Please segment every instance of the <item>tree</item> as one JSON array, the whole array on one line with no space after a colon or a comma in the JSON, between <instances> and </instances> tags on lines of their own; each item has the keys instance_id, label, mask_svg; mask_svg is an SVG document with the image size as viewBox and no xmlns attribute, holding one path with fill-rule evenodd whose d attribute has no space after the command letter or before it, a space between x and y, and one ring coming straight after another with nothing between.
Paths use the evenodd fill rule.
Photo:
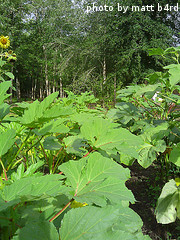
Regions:
<instances>
[{"instance_id":1,"label":"tree","mask_svg":"<svg viewBox=\"0 0 180 240\"><path fill-rule=\"evenodd\" d=\"M5 35L9 35L13 44L13 48L17 54L18 60L14 69L14 73L21 85L21 91L24 96L31 96L32 100L38 97L42 98L54 91L59 90L61 98L64 94L63 89L74 91L76 93L92 90L95 95L103 99L115 98L117 89L128 84L144 82L144 77L153 70L162 70L162 61L157 58L148 56L148 49L158 47L165 48L176 43L172 37L176 36L179 28L178 21L179 12L157 11L157 3L163 6L168 2L164 0L153 2L154 11L132 11L130 6L147 6L150 1L121 1L121 5L125 6L129 6L129 10L123 14L117 7L119 1L115 0L99 1L89 1L41 0L27 1L17 0L13 2L9 0L5 2L1 0L2 5L0 12L1 21L5 24L0 26L1 32ZM87 6L93 6L93 2L95 6L109 6L113 7L113 11L92 11L87 13ZM171 2L171 5L176 4Z\"/></svg>"}]
</instances>

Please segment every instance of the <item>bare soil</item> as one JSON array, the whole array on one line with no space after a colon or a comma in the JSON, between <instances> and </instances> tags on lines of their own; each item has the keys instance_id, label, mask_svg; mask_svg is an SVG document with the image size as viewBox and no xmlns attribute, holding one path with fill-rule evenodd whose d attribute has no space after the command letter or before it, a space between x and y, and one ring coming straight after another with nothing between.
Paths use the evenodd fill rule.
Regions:
<instances>
[{"instance_id":1,"label":"bare soil","mask_svg":"<svg viewBox=\"0 0 180 240\"><path fill-rule=\"evenodd\" d=\"M180 222L176 221L175 223L164 225L157 223L155 215L155 209L158 198L165 183L162 179L160 168L156 164L152 164L149 168L145 169L141 167L136 161L132 166L129 167L131 174L131 178L126 182L126 186L132 191L134 195L136 200L135 204L131 204L130 207L142 218L143 224L142 230L144 234L148 235L154 240L180 240ZM179 225L179 231L177 228Z\"/></svg>"}]
</instances>

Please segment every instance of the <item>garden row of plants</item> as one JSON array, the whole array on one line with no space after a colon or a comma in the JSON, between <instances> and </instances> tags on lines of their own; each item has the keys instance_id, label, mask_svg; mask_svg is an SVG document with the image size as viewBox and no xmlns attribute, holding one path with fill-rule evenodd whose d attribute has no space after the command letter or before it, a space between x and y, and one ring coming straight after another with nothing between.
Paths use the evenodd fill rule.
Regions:
<instances>
[{"instance_id":1,"label":"garden row of plants","mask_svg":"<svg viewBox=\"0 0 180 240\"><path fill-rule=\"evenodd\" d=\"M13 82L3 80L3 74L12 78L11 74L2 69L6 62L3 55L0 61L1 71L0 96L0 163L1 167L0 190L0 239L5 240L9 239L18 240L40 240L44 239L51 240L59 239L63 240L104 239L109 240L128 239L150 239L150 237L143 234L141 230L143 223L139 215L129 208L129 204L136 201L131 191L126 188L125 183L130 177L130 172L128 168L123 168L124 164L128 166L137 160L140 165L145 168L149 167L154 161L158 161L167 181L158 200L156 210L156 218L159 223L166 224L176 221L176 218L180 218L180 179L178 175L168 181L168 172L172 164L178 171L180 166L180 154L179 113L178 108L180 97L175 91L179 92L180 66L178 61L180 48L170 48L164 51L160 49L152 49L150 54L157 54L166 57L173 56L175 63L165 67L165 72L156 72L147 77L148 84L131 86L119 91L115 108L107 111L97 105L92 109L88 107L92 104L96 104L98 100L90 93L82 93L79 97L70 92L67 98L60 99L57 92L50 95L41 102L37 100L31 103L27 102L16 103L11 106L6 102L9 96L7 92ZM156 99L151 99L156 92Z\"/></svg>"}]
</instances>

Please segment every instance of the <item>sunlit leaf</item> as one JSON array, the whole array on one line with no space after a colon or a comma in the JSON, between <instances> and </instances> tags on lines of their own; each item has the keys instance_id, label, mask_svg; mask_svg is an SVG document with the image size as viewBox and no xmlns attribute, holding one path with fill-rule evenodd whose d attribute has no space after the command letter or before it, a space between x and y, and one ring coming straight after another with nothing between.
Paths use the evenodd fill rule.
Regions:
<instances>
[{"instance_id":1,"label":"sunlit leaf","mask_svg":"<svg viewBox=\"0 0 180 240\"><path fill-rule=\"evenodd\" d=\"M73 240L71 239L82 240L87 239L110 240L114 239L115 240L120 239L127 240L131 239L135 240L140 239L151 239L148 237L144 238L142 234L140 238L140 234L142 225L142 221L138 215L129 208L125 208L120 205L116 206L108 206L105 208L100 208L88 206L81 208L73 209L66 213L63 219L61 228L60 229L60 234L61 240Z\"/></svg>"},{"instance_id":2,"label":"sunlit leaf","mask_svg":"<svg viewBox=\"0 0 180 240\"><path fill-rule=\"evenodd\" d=\"M0 132L0 157L6 153L7 153L7 151L11 148L15 141L15 139L16 133L14 129L10 129L5 132Z\"/></svg>"},{"instance_id":3,"label":"sunlit leaf","mask_svg":"<svg viewBox=\"0 0 180 240\"><path fill-rule=\"evenodd\" d=\"M113 161L111 159L103 157L98 153L94 153L89 156L78 161L70 161L61 165L59 168L65 175L67 178L66 184L70 187L70 194L79 202L85 202L89 204L95 203L98 205L102 206L106 204L106 199L108 199L112 202L120 202L121 200L130 201L134 201L133 195L131 193L125 186L125 182L129 177L129 171Z\"/></svg>"},{"instance_id":4,"label":"sunlit leaf","mask_svg":"<svg viewBox=\"0 0 180 240\"><path fill-rule=\"evenodd\" d=\"M166 183L162 190L160 197L159 197L156 209L156 217L158 222L164 224L166 224L174 222L176 219L176 217L180 218L180 193L179 189L176 184L176 183L173 179Z\"/></svg>"}]
</instances>

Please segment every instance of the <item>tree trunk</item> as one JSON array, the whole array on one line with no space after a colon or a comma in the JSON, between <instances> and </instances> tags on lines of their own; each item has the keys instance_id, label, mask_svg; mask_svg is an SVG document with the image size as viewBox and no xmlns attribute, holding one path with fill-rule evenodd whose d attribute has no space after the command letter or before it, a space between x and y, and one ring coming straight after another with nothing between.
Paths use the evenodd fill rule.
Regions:
<instances>
[{"instance_id":1,"label":"tree trunk","mask_svg":"<svg viewBox=\"0 0 180 240\"><path fill-rule=\"evenodd\" d=\"M39 96L41 100L43 97L43 92L41 87L40 85Z\"/></svg>"},{"instance_id":2,"label":"tree trunk","mask_svg":"<svg viewBox=\"0 0 180 240\"><path fill-rule=\"evenodd\" d=\"M51 93L51 85L49 81L48 90L49 96Z\"/></svg>"},{"instance_id":3,"label":"tree trunk","mask_svg":"<svg viewBox=\"0 0 180 240\"><path fill-rule=\"evenodd\" d=\"M34 84L33 98L34 101L36 97L36 93L37 83L37 79L36 77Z\"/></svg>"},{"instance_id":4,"label":"tree trunk","mask_svg":"<svg viewBox=\"0 0 180 240\"><path fill-rule=\"evenodd\" d=\"M60 82L60 92L59 90L60 94L60 98L63 98L63 88L61 75L59 80L60 80L59 84Z\"/></svg>"},{"instance_id":5,"label":"tree trunk","mask_svg":"<svg viewBox=\"0 0 180 240\"><path fill-rule=\"evenodd\" d=\"M31 74L31 84L32 82L31 91L31 100L34 100L34 80Z\"/></svg>"},{"instance_id":6,"label":"tree trunk","mask_svg":"<svg viewBox=\"0 0 180 240\"><path fill-rule=\"evenodd\" d=\"M15 79L16 83L16 90L17 100L20 101L21 96L20 87L20 83L17 75Z\"/></svg>"},{"instance_id":7,"label":"tree trunk","mask_svg":"<svg viewBox=\"0 0 180 240\"><path fill-rule=\"evenodd\" d=\"M41 76L40 74L41 78L40 76L39 90L39 98L42 99L43 99L44 95L43 94L43 80L42 82L43 78L43 67L41 67Z\"/></svg>"},{"instance_id":8,"label":"tree trunk","mask_svg":"<svg viewBox=\"0 0 180 240\"><path fill-rule=\"evenodd\" d=\"M107 78L106 77L106 60L104 56L103 65L103 75L102 88L101 86L102 93L103 107L105 107L105 100L104 102L105 95L104 86L106 83Z\"/></svg>"},{"instance_id":9,"label":"tree trunk","mask_svg":"<svg viewBox=\"0 0 180 240\"><path fill-rule=\"evenodd\" d=\"M52 88L53 93L56 91L55 86L55 82L53 82L53 90Z\"/></svg>"},{"instance_id":10,"label":"tree trunk","mask_svg":"<svg viewBox=\"0 0 180 240\"><path fill-rule=\"evenodd\" d=\"M13 85L13 79L11 79L11 83L10 92L11 96L10 94L10 104L12 104L12 100L13 90L12 91ZM11 73L13 73L13 64L11 68Z\"/></svg>"},{"instance_id":11,"label":"tree trunk","mask_svg":"<svg viewBox=\"0 0 180 240\"><path fill-rule=\"evenodd\" d=\"M52 89L53 93L56 91L55 86L56 88L55 84L56 86L55 82L56 70L56 65L54 60L53 71L53 84Z\"/></svg>"},{"instance_id":12,"label":"tree trunk","mask_svg":"<svg viewBox=\"0 0 180 240\"><path fill-rule=\"evenodd\" d=\"M116 86L117 82L116 75L115 73L114 80L114 107L116 103Z\"/></svg>"},{"instance_id":13,"label":"tree trunk","mask_svg":"<svg viewBox=\"0 0 180 240\"><path fill-rule=\"evenodd\" d=\"M104 56L103 67L103 86L105 84L107 79L106 76L106 60Z\"/></svg>"},{"instance_id":14,"label":"tree trunk","mask_svg":"<svg viewBox=\"0 0 180 240\"><path fill-rule=\"evenodd\" d=\"M46 48L47 47L43 46L44 55L45 59L45 84L46 96L49 96L49 87L48 74L48 70L47 59Z\"/></svg>"}]
</instances>

